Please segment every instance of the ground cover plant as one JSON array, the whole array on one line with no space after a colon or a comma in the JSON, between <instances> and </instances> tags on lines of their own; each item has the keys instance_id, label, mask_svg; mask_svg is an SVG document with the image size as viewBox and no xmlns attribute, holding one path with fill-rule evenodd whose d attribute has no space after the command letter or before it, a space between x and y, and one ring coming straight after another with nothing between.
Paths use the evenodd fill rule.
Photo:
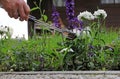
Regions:
<instances>
[{"instance_id":1,"label":"ground cover plant","mask_svg":"<svg viewBox=\"0 0 120 79\"><path fill-rule=\"evenodd\" d=\"M101 33L100 34L102 41L101 40L99 41L95 39L94 41L89 39L88 37L82 38L78 38L78 37L73 40L66 39L62 37L62 36L58 34L52 35L48 38L49 37L43 38L35 38L35 37L28 40L23 39L19 39L3 38L0 40L0 70L3 71L40 71L47 70L45 71L54 70L62 70L60 71L67 70L119 70L120 68L120 62L119 58L120 54L120 41L118 35L118 33L114 31L110 31Z\"/></svg>"},{"instance_id":2,"label":"ground cover plant","mask_svg":"<svg viewBox=\"0 0 120 79\"><path fill-rule=\"evenodd\" d=\"M0 71L70 71L77 70L75 71L84 70L120 70L120 59L119 61L120 53L120 31L118 30L113 30L112 26L111 28L106 27L105 22L106 16L107 18L107 14L103 9L99 9L92 14L92 13L87 11L81 12L80 13L77 17L75 17L74 12L74 0L66 0L66 12L68 19L68 24L67 29L73 34L65 33L60 33L57 31L53 31L53 33L50 32L52 31L46 33L45 30L50 30L49 28L47 29L43 29L41 36L37 35L37 34L27 40L23 38L19 38L13 39L11 37L11 30L7 27L3 27L3 25L0 29ZM53 12L52 16L53 20L53 24L52 25L60 29L61 29L61 27L59 21L59 14L54 6L53 7ZM41 19L47 23L47 20L45 15ZM43 26L39 26L43 28L45 27Z\"/></svg>"}]
</instances>

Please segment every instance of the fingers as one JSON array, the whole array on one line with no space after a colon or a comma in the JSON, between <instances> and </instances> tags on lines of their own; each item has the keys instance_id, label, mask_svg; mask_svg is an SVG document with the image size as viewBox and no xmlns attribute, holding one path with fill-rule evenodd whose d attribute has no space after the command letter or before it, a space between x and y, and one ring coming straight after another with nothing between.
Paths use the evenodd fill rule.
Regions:
<instances>
[{"instance_id":1,"label":"fingers","mask_svg":"<svg viewBox=\"0 0 120 79\"><path fill-rule=\"evenodd\" d=\"M13 10L13 16L16 20L19 16L18 15L18 11L17 10Z\"/></svg>"},{"instance_id":2,"label":"fingers","mask_svg":"<svg viewBox=\"0 0 120 79\"><path fill-rule=\"evenodd\" d=\"M20 17L18 15L18 11L15 9L11 9L7 11L9 16L12 18L18 19L16 18Z\"/></svg>"},{"instance_id":3,"label":"fingers","mask_svg":"<svg viewBox=\"0 0 120 79\"><path fill-rule=\"evenodd\" d=\"M18 2L13 2L15 1L12 2L8 0L2 0L3 2L2 1L3 8L7 11L8 15L12 18L14 17L16 20L18 17L18 11L17 13L18 5L17 6Z\"/></svg>"},{"instance_id":4,"label":"fingers","mask_svg":"<svg viewBox=\"0 0 120 79\"><path fill-rule=\"evenodd\" d=\"M26 20L27 21L28 20L28 16L30 11L30 9L28 5L24 3L23 5L19 6L19 10L18 10L20 15L20 19L21 21Z\"/></svg>"},{"instance_id":5,"label":"fingers","mask_svg":"<svg viewBox=\"0 0 120 79\"><path fill-rule=\"evenodd\" d=\"M20 20L21 21L28 20L29 12L30 14L30 9L28 5L26 5L28 4L23 1L25 0L13 0L13 2L12 2L9 0L5 0L6 2L5 2L2 0L3 2L3 7L8 13L8 14L11 18L15 18L15 19L19 18ZM9 2L7 2L7 1L8 1Z\"/></svg>"},{"instance_id":6,"label":"fingers","mask_svg":"<svg viewBox=\"0 0 120 79\"><path fill-rule=\"evenodd\" d=\"M19 20L20 18L20 21L23 21L25 18L26 17L25 14L23 7L23 5L21 5L20 7L19 5L18 12L20 16Z\"/></svg>"},{"instance_id":7,"label":"fingers","mask_svg":"<svg viewBox=\"0 0 120 79\"><path fill-rule=\"evenodd\" d=\"M30 7L28 5L24 5L24 9L26 16L26 20L28 20L30 11Z\"/></svg>"},{"instance_id":8,"label":"fingers","mask_svg":"<svg viewBox=\"0 0 120 79\"><path fill-rule=\"evenodd\" d=\"M12 16L13 18L12 11L7 11L9 16L12 18Z\"/></svg>"}]
</instances>

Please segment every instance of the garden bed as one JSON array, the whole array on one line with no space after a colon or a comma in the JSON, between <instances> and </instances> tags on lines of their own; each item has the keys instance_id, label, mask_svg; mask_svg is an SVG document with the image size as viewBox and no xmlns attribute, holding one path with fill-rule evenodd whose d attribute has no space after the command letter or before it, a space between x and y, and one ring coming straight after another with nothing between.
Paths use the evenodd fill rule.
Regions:
<instances>
[{"instance_id":1,"label":"garden bed","mask_svg":"<svg viewBox=\"0 0 120 79\"><path fill-rule=\"evenodd\" d=\"M53 35L47 34L44 32L45 33L40 36L42 37L37 36L33 36L35 37L28 39L30 40L25 40L24 37L22 38L11 39L10 37L4 37L1 39L0 40L0 70L1 72L12 71L18 72L19 71L44 71L68 71L91 70L116 70L120 70L120 59L119 61L120 53L120 46L119 33L115 31L111 30L112 31L101 31L100 30L98 34L96 30L91 31L92 34L83 30L80 36L77 37L73 39L72 40L65 37L65 38L60 34L57 32Z\"/></svg>"},{"instance_id":2,"label":"garden bed","mask_svg":"<svg viewBox=\"0 0 120 79\"><path fill-rule=\"evenodd\" d=\"M66 78L66 74L69 75L73 76L80 75L81 79L83 75L89 75L98 73L98 75L102 76L102 78L111 73L114 75L118 76L118 72L107 72L105 71L114 70L120 70L120 32L118 31L114 31L113 28L109 28L105 26L105 19L107 15L105 11L101 9L100 9L93 14L91 12L85 11L79 14L77 18L73 18L69 20L70 25L65 32L62 28L63 27L54 26L57 24L48 23L46 22L47 18L48 17L44 16L45 22L42 21L42 22L38 20L37 22L39 26L42 30L39 34L35 34L30 38L27 40L23 39L25 38L20 38L12 39L11 36L10 29L6 27L1 27L0 34L1 39L0 40L0 71L4 73L0 73L4 76L0 76L2 77L12 76L13 73L15 77L20 77L26 75L24 76L30 77L38 75L44 75L45 77L49 75L61 75ZM71 71L69 72L61 72L63 71ZM34 71L33 73L31 72L26 72L29 71ZM53 72L55 71L62 71L60 72ZM89 72L83 72L87 70ZM54 18L55 22L57 21ZM36 72L36 71L40 71L41 72ZM50 29L52 26L52 30ZM56 11L55 14L56 16ZM41 24L38 23L43 23ZM47 71L45 72L42 71ZM51 72L48 71L53 71ZM99 71L97 72L94 71Z\"/></svg>"}]
</instances>

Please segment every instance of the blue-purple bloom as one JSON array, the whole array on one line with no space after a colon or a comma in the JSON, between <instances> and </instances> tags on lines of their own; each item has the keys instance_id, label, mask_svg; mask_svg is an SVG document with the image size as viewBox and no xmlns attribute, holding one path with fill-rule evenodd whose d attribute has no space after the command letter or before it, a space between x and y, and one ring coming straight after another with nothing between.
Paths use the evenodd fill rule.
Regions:
<instances>
[{"instance_id":1,"label":"blue-purple bloom","mask_svg":"<svg viewBox=\"0 0 120 79\"><path fill-rule=\"evenodd\" d=\"M68 29L69 27L69 29L73 29L73 24L72 23L74 16L74 0L66 0L65 4L66 6L66 13L69 25Z\"/></svg>"},{"instance_id":2,"label":"blue-purple bloom","mask_svg":"<svg viewBox=\"0 0 120 79\"><path fill-rule=\"evenodd\" d=\"M71 26L73 26L72 29L77 28L78 30L82 30L83 26L82 28L83 24L83 22L79 20L75 17L76 18L71 19Z\"/></svg>"},{"instance_id":3,"label":"blue-purple bloom","mask_svg":"<svg viewBox=\"0 0 120 79\"><path fill-rule=\"evenodd\" d=\"M94 52L88 52L88 57L92 57L96 55L95 54Z\"/></svg>"},{"instance_id":4,"label":"blue-purple bloom","mask_svg":"<svg viewBox=\"0 0 120 79\"><path fill-rule=\"evenodd\" d=\"M74 0L66 0L65 4L66 6L66 12L67 18L69 25L68 24L68 29L72 29L77 28L81 30L82 22L78 20L75 16L75 12L74 9L75 5Z\"/></svg>"},{"instance_id":5,"label":"blue-purple bloom","mask_svg":"<svg viewBox=\"0 0 120 79\"><path fill-rule=\"evenodd\" d=\"M60 15L59 17L59 14L54 5L53 4L52 11L53 11L52 14L52 19L55 27L56 26L58 28L62 27L61 26L59 19Z\"/></svg>"},{"instance_id":6,"label":"blue-purple bloom","mask_svg":"<svg viewBox=\"0 0 120 79\"><path fill-rule=\"evenodd\" d=\"M75 6L74 5L74 0L66 0L66 5L65 3L66 7L66 13L69 21L70 20L74 18L74 12L75 14L74 9Z\"/></svg>"},{"instance_id":7,"label":"blue-purple bloom","mask_svg":"<svg viewBox=\"0 0 120 79\"><path fill-rule=\"evenodd\" d=\"M95 47L92 45L87 46L89 47L89 50L93 50Z\"/></svg>"},{"instance_id":8,"label":"blue-purple bloom","mask_svg":"<svg viewBox=\"0 0 120 79\"><path fill-rule=\"evenodd\" d=\"M66 0L65 2L66 8L66 12L68 23L69 24L67 28L71 30L71 29L75 29L76 28L80 30L81 30L83 25L82 21L78 20L76 16L75 18L75 15L74 6L75 8L74 4L75 6L74 0ZM55 5L54 7L54 3L53 5L52 12L53 10L52 14L52 18L54 25L55 26L59 28L61 28L60 20L59 19L60 17L58 11L57 12Z\"/></svg>"}]
</instances>

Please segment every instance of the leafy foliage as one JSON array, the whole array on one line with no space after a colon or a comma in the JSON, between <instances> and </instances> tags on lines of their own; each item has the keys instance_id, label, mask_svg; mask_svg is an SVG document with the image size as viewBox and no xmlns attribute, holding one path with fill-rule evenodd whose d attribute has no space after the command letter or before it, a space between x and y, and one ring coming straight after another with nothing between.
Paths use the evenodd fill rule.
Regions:
<instances>
[{"instance_id":1,"label":"leafy foliage","mask_svg":"<svg viewBox=\"0 0 120 79\"><path fill-rule=\"evenodd\" d=\"M0 44L0 71L56 71L75 70L120 70L120 59L119 61L120 53L120 36L119 31L115 31L113 30L107 31L108 27L107 29L104 24L104 20L100 20L102 19L97 15L101 15L101 11L104 12L103 10L99 10L97 14L96 12L95 14L99 18L95 21L91 21L85 20L90 17L89 16L86 18L79 16L77 17L80 19L84 18L85 21L84 24L83 30L78 30L74 29L77 34L75 32L76 37L73 39L64 38L61 34L56 32L53 34L46 33L44 30L49 30L47 31L51 30L49 29L42 28L43 30L42 34L36 35L35 35L31 38L28 40L16 38L17 39L12 39L10 34L9 33L9 32L0 31L0 37L1 35ZM35 2L36 7L31 10L32 11L39 9L42 17L41 20L47 22L47 16L42 13L42 12L38 5L37 6ZM90 14L87 12L83 12L86 13L81 15L83 15ZM85 28L89 26L90 30L89 30ZM3 37L3 33L7 34L5 35L7 36ZM105 16L101 18L105 18L108 15ZM41 3L42 0L40 0ZM91 12L90 15L92 15ZM70 34L66 35L69 36L69 35Z\"/></svg>"},{"instance_id":2,"label":"leafy foliage","mask_svg":"<svg viewBox=\"0 0 120 79\"><path fill-rule=\"evenodd\" d=\"M35 37L28 39L30 40L20 39L17 38L15 39L8 38L0 39L0 71L45 71L52 70L56 71L61 70L119 70L120 68L120 59L119 61L120 53L120 42L118 32L113 31L109 31L99 32L99 34L100 38L97 37L95 31L90 31L90 37L84 37L80 36L72 40L63 38L61 35L61 34L56 33L53 35L49 35L45 34L44 33L42 37L34 36ZM61 52L64 48L68 48L66 50ZM69 51L69 49L71 49L74 51Z\"/></svg>"}]
</instances>

